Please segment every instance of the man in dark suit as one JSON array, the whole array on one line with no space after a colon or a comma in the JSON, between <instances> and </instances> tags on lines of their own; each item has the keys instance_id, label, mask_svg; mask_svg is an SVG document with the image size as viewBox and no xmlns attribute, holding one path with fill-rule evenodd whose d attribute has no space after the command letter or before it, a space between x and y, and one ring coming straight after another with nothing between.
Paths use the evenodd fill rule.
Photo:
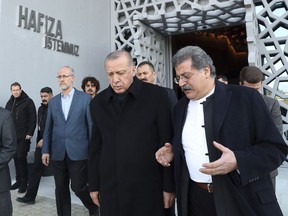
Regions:
<instances>
[{"instance_id":1,"label":"man in dark suit","mask_svg":"<svg viewBox=\"0 0 288 216\"><path fill-rule=\"evenodd\" d=\"M42 155L43 135L45 127L48 107L49 100L53 97L53 93L51 88L49 87L45 87L40 90L40 94L41 100L42 101L41 105L38 109L38 122L37 133L36 146L34 154L34 161L31 172L29 180L26 194L22 197L20 197L16 198L16 201L23 203L30 204L34 204L37 194L40 182L45 166L43 164L41 159Z\"/></svg>"},{"instance_id":2,"label":"man in dark suit","mask_svg":"<svg viewBox=\"0 0 288 216\"><path fill-rule=\"evenodd\" d=\"M12 206L10 188L11 184L11 180L9 168L8 163L12 158L16 151L17 140L16 136L16 132L13 120L13 116L9 111L4 109L0 106L0 216L12 216Z\"/></svg>"},{"instance_id":3,"label":"man in dark suit","mask_svg":"<svg viewBox=\"0 0 288 216\"><path fill-rule=\"evenodd\" d=\"M264 76L262 72L258 67L254 66L245 66L240 72L239 78L240 82L240 85L253 88L260 92L261 93L262 85L262 81L264 80ZM281 135L283 134L283 129L282 118L279 101L275 99L262 94L261 94L270 112L273 120ZM276 188L276 177L278 174L278 170L276 169L269 173L274 187L274 191Z\"/></svg>"},{"instance_id":4,"label":"man in dark suit","mask_svg":"<svg viewBox=\"0 0 288 216\"><path fill-rule=\"evenodd\" d=\"M137 71L136 75L138 79L145 82L156 85L157 83L157 73L155 70L154 66L151 62L147 61L143 61L139 63L137 67ZM173 89L163 87L167 93L170 104L171 112L172 112L174 107L178 101L177 97ZM174 202L170 209L164 209L165 215L166 216L171 216L175 215L175 204Z\"/></svg>"},{"instance_id":5,"label":"man in dark suit","mask_svg":"<svg viewBox=\"0 0 288 216\"><path fill-rule=\"evenodd\" d=\"M283 216L277 201L269 173L280 165L287 155L287 146L278 131L260 94L255 89L239 86L227 85L215 80L216 70L210 57L200 48L196 46L189 46L181 49L174 55L173 62L176 72L176 81L184 92L186 96L177 103L174 110L174 125L173 151L171 145L167 144L156 153L157 160L165 166L169 165L174 153L174 161L176 181L176 191L179 216L186 216L190 215L197 216L254 216L258 215L265 216Z\"/></svg>"},{"instance_id":6,"label":"man in dark suit","mask_svg":"<svg viewBox=\"0 0 288 216\"><path fill-rule=\"evenodd\" d=\"M43 137L42 156L42 161L47 167L51 158L56 188L56 198L57 214L63 216L71 216L71 202L69 184L71 179L71 188L89 211L90 215L98 215L98 208L92 201L89 195L87 183L88 182L87 177L88 173L87 169L88 151L88 144L90 136L92 124L89 107L90 105L91 97L87 94L78 90L73 87L74 79L74 70L68 66L64 66L59 71L57 77L61 89L61 93L52 98L49 103L46 124Z\"/></svg>"},{"instance_id":7,"label":"man in dark suit","mask_svg":"<svg viewBox=\"0 0 288 216\"><path fill-rule=\"evenodd\" d=\"M157 74L154 67L152 63L148 61L142 61L144 62L139 63L137 67L137 72L136 74L138 78L139 79L145 82L150 83L155 85L157 82ZM178 100L174 90L169 88L163 87L166 91L167 92L170 104L171 110L172 111Z\"/></svg>"},{"instance_id":8,"label":"man in dark suit","mask_svg":"<svg viewBox=\"0 0 288 216\"><path fill-rule=\"evenodd\" d=\"M89 186L90 194L95 204L100 205L101 215L110 216L164 216L164 208L169 208L174 199L173 177L171 168L165 168L158 164L154 156L159 147L164 145L165 142L171 139L171 115L168 97L164 89L158 86L142 82L135 77L135 70L132 57L128 52L119 50L109 54L106 58L105 63L105 67L110 86L97 95L91 102L91 114L93 123L92 138L89 147Z\"/></svg>"}]
</instances>

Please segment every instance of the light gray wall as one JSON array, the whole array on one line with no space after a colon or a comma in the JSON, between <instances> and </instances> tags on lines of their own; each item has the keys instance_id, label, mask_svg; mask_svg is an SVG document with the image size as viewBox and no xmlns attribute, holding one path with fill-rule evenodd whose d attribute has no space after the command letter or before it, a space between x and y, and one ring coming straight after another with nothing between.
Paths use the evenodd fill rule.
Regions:
<instances>
[{"instance_id":1,"label":"light gray wall","mask_svg":"<svg viewBox=\"0 0 288 216\"><path fill-rule=\"evenodd\" d=\"M7 101L11 97L10 88L11 83L17 81L22 85L22 89L33 99L37 109L41 102L39 95L40 89L45 86L49 86L54 90L54 95L59 93L58 83L56 77L57 71L61 66L68 65L74 68L76 78L75 87L81 90L81 82L83 77L90 75L94 76L100 81L101 91L109 85L104 70L104 59L111 50L111 19L110 13L111 1L103 0L88 0L82 1L60 0L0 0L0 106L5 106ZM37 13L41 13L52 17L61 21L62 26L63 40L80 46L79 57L50 50L43 48L45 35L44 30L39 33L33 31L18 27L18 9L19 5L28 8L30 13L32 9ZM36 133L32 140L30 156L33 155ZM11 166L12 178L14 178L14 165Z\"/></svg>"},{"instance_id":2,"label":"light gray wall","mask_svg":"<svg viewBox=\"0 0 288 216\"><path fill-rule=\"evenodd\" d=\"M110 8L111 1L102 0L98 1L92 0L81 1L61 0L51 0L47 1L43 0L0 0L0 86L0 107L5 105L10 96L10 84L16 81L22 85L22 89L33 99L37 108L40 104L39 91L43 86L51 86L55 94L59 92L56 76L58 70L61 66L68 65L74 68L76 77L75 86L79 90L83 76L94 75L101 83L101 90L108 86L103 64L105 56L111 51ZM28 8L30 13L32 9L37 13L41 13L52 17L61 21L62 26L63 40L80 46L79 57L46 49L44 47L44 39L45 35L44 30L39 33L33 31L33 29L28 30L18 26L18 5Z\"/></svg>"}]
</instances>

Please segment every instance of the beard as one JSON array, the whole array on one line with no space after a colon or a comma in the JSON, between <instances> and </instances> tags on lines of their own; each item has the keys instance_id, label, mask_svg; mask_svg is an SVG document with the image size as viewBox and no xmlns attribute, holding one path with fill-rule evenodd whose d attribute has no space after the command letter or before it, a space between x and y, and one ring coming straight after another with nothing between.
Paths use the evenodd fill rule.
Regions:
<instances>
[{"instance_id":1,"label":"beard","mask_svg":"<svg viewBox=\"0 0 288 216\"><path fill-rule=\"evenodd\" d=\"M60 86L60 89L63 90L67 90L69 87L65 84L64 84Z\"/></svg>"}]
</instances>

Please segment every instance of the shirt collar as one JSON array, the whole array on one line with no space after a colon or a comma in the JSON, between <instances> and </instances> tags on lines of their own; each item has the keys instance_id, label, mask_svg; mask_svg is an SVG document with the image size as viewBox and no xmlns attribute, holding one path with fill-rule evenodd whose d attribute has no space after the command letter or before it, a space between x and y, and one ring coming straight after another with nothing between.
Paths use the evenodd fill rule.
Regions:
<instances>
[{"instance_id":1,"label":"shirt collar","mask_svg":"<svg viewBox=\"0 0 288 216\"><path fill-rule=\"evenodd\" d=\"M126 96L130 94L131 95L135 98L137 98L140 94L143 82L141 81L136 77L134 77L133 80L132 84L130 86L127 91L127 92L124 93L128 94ZM110 85L108 88L108 95L107 99L108 101L112 99L113 99L113 98L116 94Z\"/></svg>"},{"instance_id":2,"label":"shirt collar","mask_svg":"<svg viewBox=\"0 0 288 216\"><path fill-rule=\"evenodd\" d=\"M69 98L73 97L75 90L73 87L72 89L69 93L68 95L64 95L61 91L61 97L65 99L65 98Z\"/></svg>"},{"instance_id":3,"label":"shirt collar","mask_svg":"<svg viewBox=\"0 0 288 216\"><path fill-rule=\"evenodd\" d=\"M212 90L205 96L204 97L194 101L197 103L201 103L205 101L212 95L213 95L213 94L215 90L215 85Z\"/></svg>"}]
</instances>

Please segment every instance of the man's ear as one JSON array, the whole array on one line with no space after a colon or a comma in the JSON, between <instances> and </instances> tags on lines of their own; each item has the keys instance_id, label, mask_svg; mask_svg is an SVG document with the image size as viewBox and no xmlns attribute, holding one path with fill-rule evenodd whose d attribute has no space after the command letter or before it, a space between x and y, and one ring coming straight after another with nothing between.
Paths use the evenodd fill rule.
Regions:
<instances>
[{"instance_id":1,"label":"man's ear","mask_svg":"<svg viewBox=\"0 0 288 216\"><path fill-rule=\"evenodd\" d=\"M134 66L133 65L132 70L133 78L136 74L136 66Z\"/></svg>"},{"instance_id":2,"label":"man's ear","mask_svg":"<svg viewBox=\"0 0 288 216\"><path fill-rule=\"evenodd\" d=\"M211 75L211 70L209 66L205 66L207 67L204 67L204 74L208 77L212 76Z\"/></svg>"}]
</instances>

